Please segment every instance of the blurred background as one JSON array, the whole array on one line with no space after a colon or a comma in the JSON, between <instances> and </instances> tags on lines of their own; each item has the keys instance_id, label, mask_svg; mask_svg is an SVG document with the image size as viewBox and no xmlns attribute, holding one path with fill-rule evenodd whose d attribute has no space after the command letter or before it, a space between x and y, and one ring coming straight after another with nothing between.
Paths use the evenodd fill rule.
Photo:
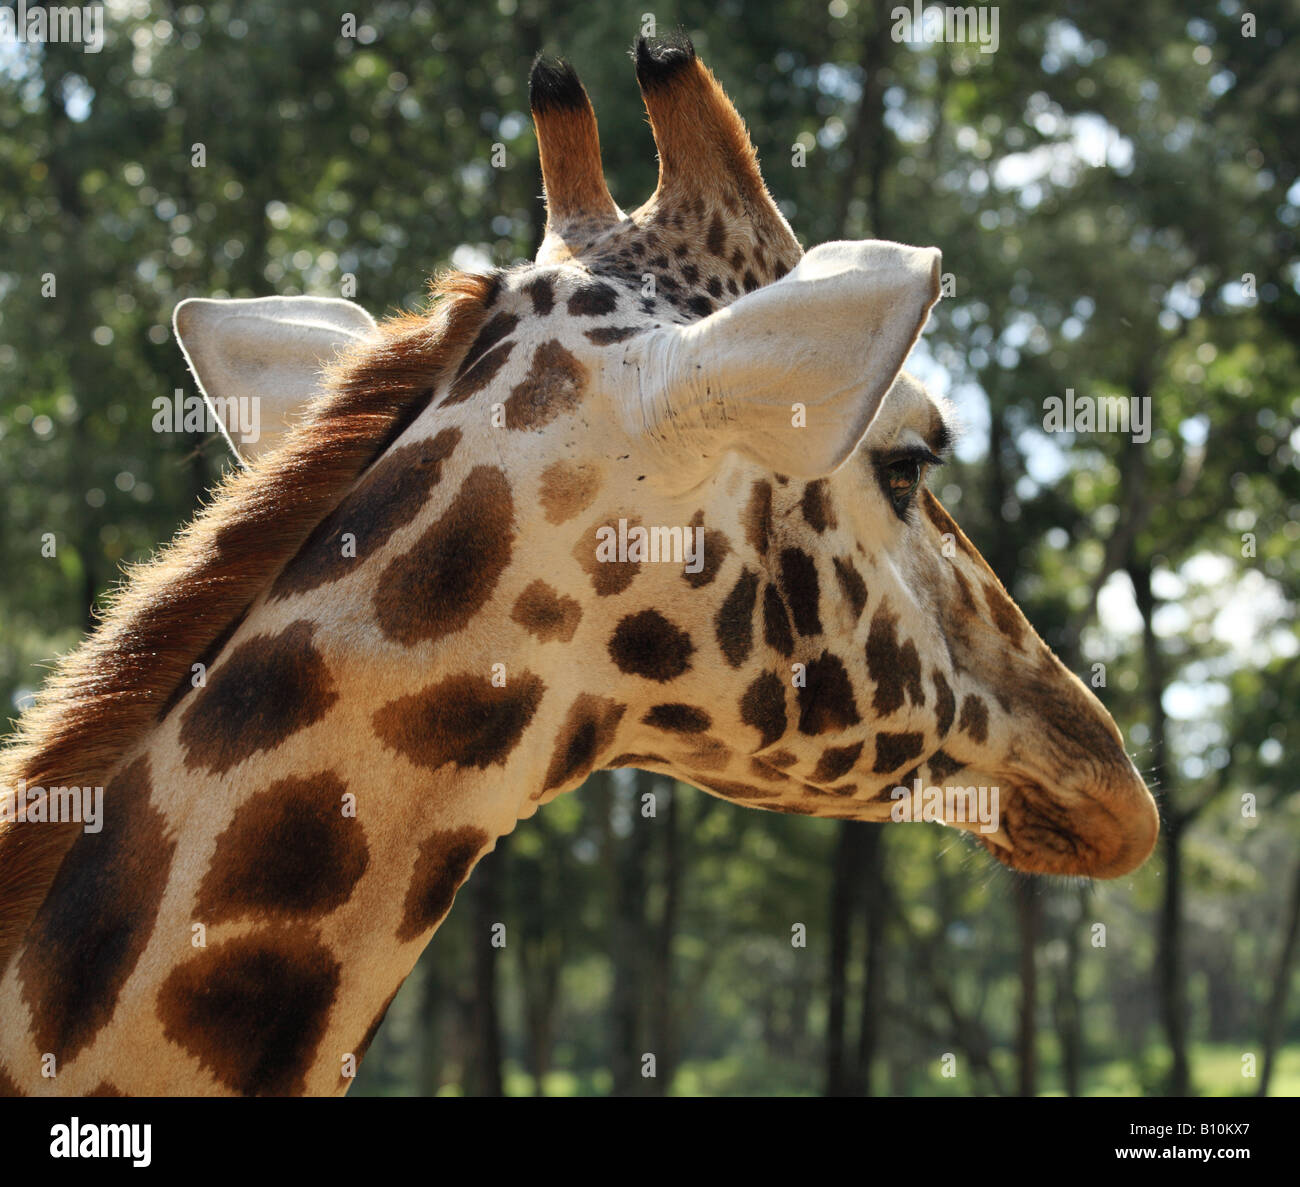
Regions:
<instances>
[{"instance_id":1,"label":"blurred background","mask_svg":"<svg viewBox=\"0 0 1300 1187\"><path fill-rule=\"evenodd\" d=\"M942 828L845 824L741 809L643 772L601 773L508 836L481 866L390 1010L352 1091L358 1094L1300 1094L1300 800L1296 600L1300 590L1300 294L1300 13L1294 3L1022 0L998 8L998 45L897 42L891 5L858 0L719 0L674 4L489 0L466 6L378 0L360 9L313 1L187 4L107 3L104 50L0 44L0 702L14 717L54 656L76 643L121 567L172 536L229 460L221 438L151 432L152 400L192 386L168 327L175 303L191 295L348 294L376 314L417 307L432 269L507 264L533 254L544 219L525 80L537 50L560 51L577 65L599 113L610 190L626 210L650 195L656 160L627 51L637 33L685 28L748 122L770 186L803 243L873 236L942 247L950 283L911 368L954 401L967 434L933 486L1049 642L1109 706L1160 800L1165 824L1159 851L1137 874L1105 884L1019 878ZM1044 400L1077 395L1151 397L1152 436L1044 433ZM503 950L486 942L493 922L507 924ZM637 810L644 790L658 797L654 820Z\"/></svg>"}]
</instances>

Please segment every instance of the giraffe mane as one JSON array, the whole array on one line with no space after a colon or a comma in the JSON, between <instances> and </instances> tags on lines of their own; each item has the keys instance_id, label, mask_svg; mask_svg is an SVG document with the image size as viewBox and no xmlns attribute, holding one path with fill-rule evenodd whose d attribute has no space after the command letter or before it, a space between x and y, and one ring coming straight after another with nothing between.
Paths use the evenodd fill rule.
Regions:
<instances>
[{"instance_id":1,"label":"giraffe mane","mask_svg":"<svg viewBox=\"0 0 1300 1187\"><path fill-rule=\"evenodd\" d=\"M427 405L439 376L462 357L497 294L499 276L453 272L435 280L425 313L399 315L380 324L378 337L353 347L331 368L326 394L280 448L223 478L210 502L155 556L131 568L110 596L93 633L60 661L0 754L0 788L102 785L144 731L170 708L175 691L187 685L193 663L218 651L246 610L358 478ZM0 821L0 974L29 926L81 826L77 821L26 826Z\"/></svg>"}]
</instances>

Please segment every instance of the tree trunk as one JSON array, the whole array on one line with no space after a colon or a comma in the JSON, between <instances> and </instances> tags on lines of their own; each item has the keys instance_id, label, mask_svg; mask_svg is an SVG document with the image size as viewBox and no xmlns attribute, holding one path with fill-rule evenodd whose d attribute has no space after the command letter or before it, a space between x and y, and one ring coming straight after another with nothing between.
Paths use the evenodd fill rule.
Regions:
<instances>
[{"instance_id":1,"label":"tree trunk","mask_svg":"<svg viewBox=\"0 0 1300 1187\"><path fill-rule=\"evenodd\" d=\"M1135 592L1135 600L1142 617L1143 651L1147 677L1146 688L1154 765L1152 783L1163 791L1160 804L1162 821L1161 843L1164 859L1164 894L1160 914L1159 947L1159 986L1162 1021L1171 1057L1168 1094L1174 1096L1190 1096L1190 1072L1187 1053L1184 957L1182 930L1182 842L1186 819L1175 805L1174 768L1169 755L1163 697L1166 685L1164 658L1152 625L1156 605L1151 588L1151 563L1130 563L1127 570Z\"/></svg>"},{"instance_id":2,"label":"tree trunk","mask_svg":"<svg viewBox=\"0 0 1300 1187\"><path fill-rule=\"evenodd\" d=\"M1264 1057L1258 1092L1258 1096L1266 1096L1273 1071L1276 1053L1281 1041L1284 1028L1288 990L1300 932L1300 863L1297 864L1293 877L1281 948L1279 952L1270 998L1265 1014L1264 1037Z\"/></svg>"},{"instance_id":3,"label":"tree trunk","mask_svg":"<svg viewBox=\"0 0 1300 1187\"><path fill-rule=\"evenodd\" d=\"M1017 1046L1018 1092L1022 1097L1034 1097L1037 1093L1036 1024L1037 1002L1037 977L1036 954L1041 912L1041 904L1035 883L1032 879L1021 877L1015 880L1015 894L1020 944L1019 971L1021 992Z\"/></svg>"},{"instance_id":4,"label":"tree trunk","mask_svg":"<svg viewBox=\"0 0 1300 1187\"><path fill-rule=\"evenodd\" d=\"M473 920L472 939L473 963L473 1000L471 1014L471 1047L465 1078L465 1093L472 1096L499 1097L504 1095L502 1072L502 1041L498 1006L497 965L498 949L492 946L493 927L502 920L501 906L506 866L506 836L497 841L496 849L480 862L466 889L471 892Z\"/></svg>"},{"instance_id":5,"label":"tree trunk","mask_svg":"<svg viewBox=\"0 0 1300 1187\"><path fill-rule=\"evenodd\" d=\"M641 1071L646 1045L644 993L646 989L645 962L647 931L645 914L646 864L655 821L640 817L640 795L654 790L652 774L635 771L630 792L617 787L607 804L611 815L624 806L630 815L630 832L624 841L618 838L611 825L608 836L613 888L610 947L613 966L611 1009L613 1096L645 1095L646 1087Z\"/></svg>"},{"instance_id":6,"label":"tree trunk","mask_svg":"<svg viewBox=\"0 0 1300 1187\"><path fill-rule=\"evenodd\" d=\"M1078 1097L1082 1089L1082 1069L1084 1064L1082 1014L1078 985L1084 934L1086 928L1089 891L1085 885L1078 892L1079 915L1067 928L1065 963L1057 979L1054 1000L1054 1014L1061 1053L1063 1085L1067 1096Z\"/></svg>"},{"instance_id":7,"label":"tree trunk","mask_svg":"<svg viewBox=\"0 0 1300 1187\"><path fill-rule=\"evenodd\" d=\"M445 988L435 966L431 964L423 970L423 982L421 986L420 1027L420 1048L417 1074L418 1091L421 1096L435 1096L441 1086L443 1059L441 1024L445 998Z\"/></svg>"},{"instance_id":8,"label":"tree trunk","mask_svg":"<svg viewBox=\"0 0 1300 1187\"><path fill-rule=\"evenodd\" d=\"M884 88L882 75L892 47L885 6L881 0L864 7L861 16L865 26L859 64L862 74L862 90L849 138L849 160L841 177L835 219L839 237L849 238L850 207L865 163L868 176L867 213L869 225L866 230L872 237L883 238L881 185L888 143L884 114Z\"/></svg>"},{"instance_id":9,"label":"tree trunk","mask_svg":"<svg viewBox=\"0 0 1300 1187\"><path fill-rule=\"evenodd\" d=\"M673 945L678 923L683 860L678 787L668 778L658 775L654 779L659 801L658 829L662 839L664 885L660 917L655 933L655 953L651 981L649 1032L657 1063L657 1077L646 1084L652 1095L668 1095L676 1068L677 1056L673 990Z\"/></svg>"},{"instance_id":10,"label":"tree trunk","mask_svg":"<svg viewBox=\"0 0 1300 1187\"><path fill-rule=\"evenodd\" d=\"M833 862L829 928L828 1015L826 1038L826 1096L842 1096L851 1093L849 1066L846 1048L846 1027L847 975L853 913L858 894L862 864L862 825L856 822L842 822L839 827Z\"/></svg>"},{"instance_id":11,"label":"tree trunk","mask_svg":"<svg viewBox=\"0 0 1300 1187\"><path fill-rule=\"evenodd\" d=\"M863 835L863 858L862 883L865 894L865 913L866 931L864 961L864 982L862 994L855 1083L857 1092L866 1096L873 1095L873 1073L879 1047L880 1026L885 1000L884 974L885 970L885 928L887 913L884 861L884 824L864 823L858 826Z\"/></svg>"}]
</instances>

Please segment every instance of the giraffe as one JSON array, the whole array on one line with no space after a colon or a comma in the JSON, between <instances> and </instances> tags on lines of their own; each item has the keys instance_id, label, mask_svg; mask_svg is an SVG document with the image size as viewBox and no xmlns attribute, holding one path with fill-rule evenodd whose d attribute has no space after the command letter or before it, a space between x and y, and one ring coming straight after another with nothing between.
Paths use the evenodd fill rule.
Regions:
<instances>
[{"instance_id":1,"label":"giraffe","mask_svg":"<svg viewBox=\"0 0 1300 1187\"><path fill-rule=\"evenodd\" d=\"M245 396L261 402L267 431L254 442L229 432L241 463L175 541L130 575L96 632L59 666L4 753L0 784L25 787L30 814L0 831L0 1092L36 1095L342 1094L387 1008L477 861L520 822L600 768L636 767L665 773L742 806L844 820L897 820L898 788L960 781L1001 789L996 827L949 819L1017 871L1112 878L1137 868L1155 845L1156 807L1106 710L1049 650L923 481L952 445L951 411L901 368L938 297L939 252L877 241L823 243L805 253L767 191L742 120L685 37L636 42L635 67L660 159L654 196L626 215L603 179L595 112L569 64L539 57L529 79L548 218L536 260L490 273L444 275L424 312L376 322L350 302L304 298L182 302L174 326L197 381L216 407ZM101 828L54 817L60 789L103 786ZM673 552L674 533L703 542L695 564Z\"/></svg>"}]
</instances>

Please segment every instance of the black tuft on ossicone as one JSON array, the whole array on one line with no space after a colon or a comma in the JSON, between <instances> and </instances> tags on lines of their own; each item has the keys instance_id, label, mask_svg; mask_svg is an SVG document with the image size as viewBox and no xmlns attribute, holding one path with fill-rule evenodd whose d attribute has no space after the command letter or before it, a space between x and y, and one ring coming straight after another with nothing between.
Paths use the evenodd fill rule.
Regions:
<instances>
[{"instance_id":1,"label":"black tuft on ossicone","mask_svg":"<svg viewBox=\"0 0 1300 1187\"><path fill-rule=\"evenodd\" d=\"M685 33L680 30L653 40L638 36L633 52L638 82L643 90L664 85L695 61L695 51L692 43Z\"/></svg>"},{"instance_id":2,"label":"black tuft on ossicone","mask_svg":"<svg viewBox=\"0 0 1300 1187\"><path fill-rule=\"evenodd\" d=\"M576 70L566 61L539 53L532 66L529 79L530 108L534 113L541 114L585 108L589 102Z\"/></svg>"}]
</instances>

